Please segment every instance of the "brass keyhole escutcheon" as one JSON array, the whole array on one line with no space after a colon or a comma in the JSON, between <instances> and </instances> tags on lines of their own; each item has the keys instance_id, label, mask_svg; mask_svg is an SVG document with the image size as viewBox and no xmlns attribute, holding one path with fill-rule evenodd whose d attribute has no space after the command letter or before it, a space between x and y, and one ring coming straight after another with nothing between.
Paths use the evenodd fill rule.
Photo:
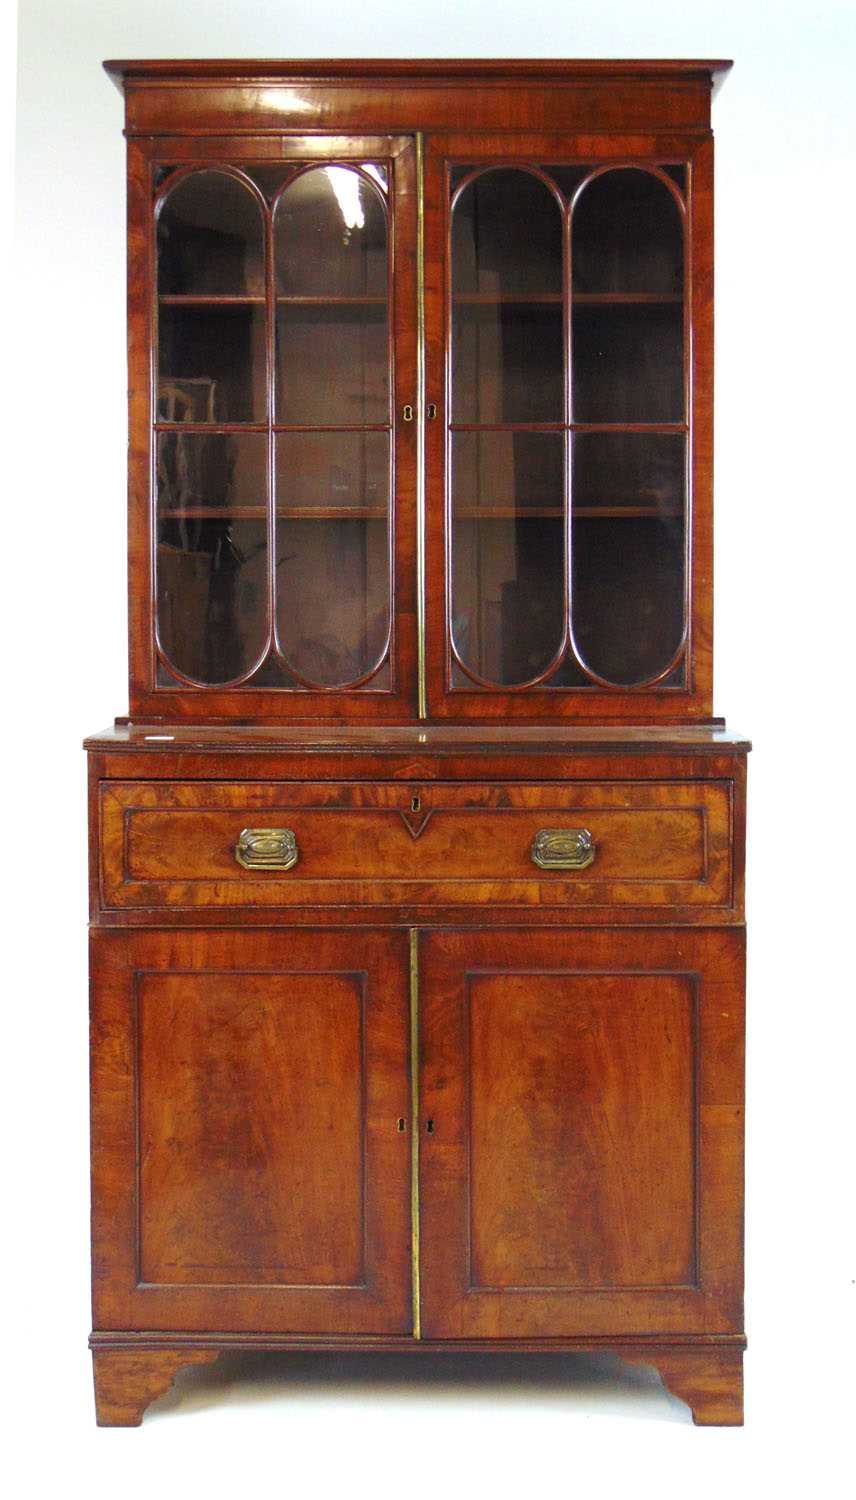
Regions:
<instances>
[{"instance_id":1,"label":"brass keyhole escutcheon","mask_svg":"<svg viewBox=\"0 0 856 1500\"><path fill-rule=\"evenodd\" d=\"M406 422L410 422L413 420L414 412L413 406L408 403L403 406L402 413L402 419Z\"/></svg>"},{"instance_id":2,"label":"brass keyhole escutcheon","mask_svg":"<svg viewBox=\"0 0 856 1500\"><path fill-rule=\"evenodd\" d=\"M418 813L421 809L421 797L416 793L411 800L411 812Z\"/></svg>"}]
</instances>

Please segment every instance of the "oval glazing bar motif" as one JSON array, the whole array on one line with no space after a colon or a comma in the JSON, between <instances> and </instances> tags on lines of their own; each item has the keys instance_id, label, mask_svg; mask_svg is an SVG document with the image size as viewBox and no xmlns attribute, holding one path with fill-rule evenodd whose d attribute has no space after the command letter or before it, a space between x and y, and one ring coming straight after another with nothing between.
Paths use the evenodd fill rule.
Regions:
<instances>
[{"instance_id":1,"label":"oval glazing bar motif","mask_svg":"<svg viewBox=\"0 0 856 1500\"><path fill-rule=\"evenodd\" d=\"M155 205L158 256L157 505L156 587L159 682L197 686L243 686L313 691L387 685L391 624L391 351L389 317L390 257L385 170L379 166L305 163L278 169L177 169L164 182Z\"/></svg>"},{"instance_id":2,"label":"oval glazing bar motif","mask_svg":"<svg viewBox=\"0 0 856 1500\"><path fill-rule=\"evenodd\" d=\"M683 685L688 613L687 525L688 358L685 343L685 209L680 168L627 165L593 168L544 166L461 169L453 185L450 295L451 381L449 451L450 487L452 683L460 688L616 688Z\"/></svg>"}]
</instances>

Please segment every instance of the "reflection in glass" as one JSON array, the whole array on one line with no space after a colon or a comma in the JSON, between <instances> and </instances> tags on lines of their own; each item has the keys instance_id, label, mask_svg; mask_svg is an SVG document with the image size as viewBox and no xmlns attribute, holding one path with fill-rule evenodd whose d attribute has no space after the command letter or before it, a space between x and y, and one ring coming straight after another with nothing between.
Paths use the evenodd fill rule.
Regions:
<instances>
[{"instance_id":1,"label":"reflection in glass","mask_svg":"<svg viewBox=\"0 0 856 1500\"><path fill-rule=\"evenodd\" d=\"M227 173L205 169L182 178L161 203L157 224L158 286L159 295L264 295L264 260L261 212L249 189Z\"/></svg>"},{"instance_id":2,"label":"reflection in glass","mask_svg":"<svg viewBox=\"0 0 856 1500\"><path fill-rule=\"evenodd\" d=\"M277 308L276 331L277 420L282 423L342 425L387 422L389 415L389 366L387 225L383 194L374 175L369 179L347 166L317 167L300 175L285 188L276 205L274 235Z\"/></svg>"},{"instance_id":3,"label":"reflection in glass","mask_svg":"<svg viewBox=\"0 0 856 1500\"><path fill-rule=\"evenodd\" d=\"M275 277L278 296L376 296L385 302L388 276L386 215L382 192L375 184L375 170L370 181L349 167L337 165L309 169L291 182L278 199L275 221Z\"/></svg>"},{"instance_id":4,"label":"reflection in glass","mask_svg":"<svg viewBox=\"0 0 856 1500\"><path fill-rule=\"evenodd\" d=\"M453 524L452 637L459 659L480 678L494 684L512 685L524 682L542 673L553 658L561 641L563 628L564 532L563 521L534 516L526 518L460 519Z\"/></svg>"},{"instance_id":5,"label":"reflection in glass","mask_svg":"<svg viewBox=\"0 0 856 1500\"><path fill-rule=\"evenodd\" d=\"M268 636L267 584L267 534L265 521L233 521L226 512L221 519L180 519L162 514L157 527L157 614L159 641L166 658L181 674L209 686L226 682L249 670L262 652Z\"/></svg>"},{"instance_id":6,"label":"reflection in glass","mask_svg":"<svg viewBox=\"0 0 856 1500\"><path fill-rule=\"evenodd\" d=\"M633 685L659 675L673 658L683 638L685 573L684 436L640 433L622 434L575 434L573 441L572 622L576 647L588 668L611 683Z\"/></svg>"},{"instance_id":7,"label":"reflection in glass","mask_svg":"<svg viewBox=\"0 0 856 1500\"><path fill-rule=\"evenodd\" d=\"M210 684L231 680L250 669L264 647L268 635L267 574L267 441L264 434L191 433L176 431L157 435L157 542L156 575L158 636L169 662L189 679Z\"/></svg>"},{"instance_id":8,"label":"reflection in glass","mask_svg":"<svg viewBox=\"0 0 856 1500\"><path fill-rule=\"evenodd\" d=\"M267 497L267 441L264 433L191 433L178 430L157 434L157 500L159 517L180 512L184 519L206 519L209 511L228 511L232 516L249 508L258 513L253 519L265 519Z\"/></svg>"},{"instance_id":9,"label":"reflection in glass","mask_svg":"<svg viewBox=\"0 0 856 1500\"><path fill-rule=\"evenodd\" d=\"M383 652L389 629L390 532L389 527L389 435L385 432L355 433L280 433L277 437L277 618L280 647L296 674L321 687L341 686L364 675L376 665Z\"/></svg>"},{"instance_id":10,"label":"reflection in glass","mask_svg":"<svg viewBox=\"0 0 856 1500\"><path fill-rule=\"evenodd\" d=\"M560 433L483 432L454 434L452 462L453 643L462 662L483 680L503 684L519 684L541 673L557 654L563 637L564 587L564 436Z\"/></svg>"},{"instance_id":11,"label":"reflection in glass","mask_svg":"<svg viewBox=\"0 0 856 1500\"><path fill-rule=\"evenodd\" d=\"M576 199L573 212L572 255L574 293L680 294L683 286L683 236L681 214L672 192L656 175L638 168L608 170L592 179Z\"/></svg>"},{"instance_id":12,"label":"reflection in glass","mask_svg":"<svg viewBox=\"0 0 856 1500\"><path fill-rule=\"evenodd\" d=\"M277 623L280 648L290 667L308 683L322 687L344 686L369 672L382 658L389 630L389 582L390 566L387 522L382 520L314 518L305 520L291 518L277 522Z\"/></svg>"},{"instance_id":13,"label":"reflection in glass","mask_svg":"<svg viewBox=\"0 0 856 1500\"><path fill-rule=\"evenodd\" d=\"M263 421L266 413L266 364L264 307L259 305L174 305L161 303L158 316L159 370L157 400L158 420L173 422L228 422Z\"/></svg>"}]
</instances>

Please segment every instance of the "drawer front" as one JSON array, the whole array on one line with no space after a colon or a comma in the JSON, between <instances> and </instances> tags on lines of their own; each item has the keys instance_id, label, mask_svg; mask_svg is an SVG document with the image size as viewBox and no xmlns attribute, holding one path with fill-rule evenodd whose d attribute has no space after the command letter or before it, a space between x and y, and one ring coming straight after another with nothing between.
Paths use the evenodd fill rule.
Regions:
<instances>
[{"instance_id":1,"label":"drawer front","mask_svg":"<svg viewBox=\"0 0 856 1500\"><path fill-rule=\"evenodd\" d=\"M666 783L640 782L427 785L183 782L104 782L100 784L100 895L102 908L297 907L366 904L438 907L490 904L556 907L728 907L732 900L731 784L728 780Z\"/></svg>"}]
</instances>

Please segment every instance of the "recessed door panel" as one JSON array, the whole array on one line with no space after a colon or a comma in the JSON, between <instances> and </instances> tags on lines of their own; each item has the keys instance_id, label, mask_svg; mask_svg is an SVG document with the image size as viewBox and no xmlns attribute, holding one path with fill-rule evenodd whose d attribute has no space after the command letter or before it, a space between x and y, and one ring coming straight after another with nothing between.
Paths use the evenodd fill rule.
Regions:
<instances>
[{"instance_id":1,"label":"recessed door panel","mask_svg":"<svg viewBox=\"0 0 856 1500\"><path fill-rule=\"evenodd\" d=\"M407 940L399 933L143 934L94 934L93 1049L93 1194L95 1237L95 1323L98 1328L346 1333L406 1333L410 1327L410 1180L409 1113L409 978Z\"/></svg>"},{"instance_id":2,"label":"recessed door panel","mask_svg":"<svg viewBox=\"0 0 856 1500\"><path fill-rule=\"evenodd\" d=\"M531 933L493 931L426 935L420 967L420 1004L423 1026L421 1111L432 1127L422 1135L421 1162L423 1331L427 1337L518 1337L730 1331L739 1327L742 934L717 932Z\"/></svg>"}]
</instances>

